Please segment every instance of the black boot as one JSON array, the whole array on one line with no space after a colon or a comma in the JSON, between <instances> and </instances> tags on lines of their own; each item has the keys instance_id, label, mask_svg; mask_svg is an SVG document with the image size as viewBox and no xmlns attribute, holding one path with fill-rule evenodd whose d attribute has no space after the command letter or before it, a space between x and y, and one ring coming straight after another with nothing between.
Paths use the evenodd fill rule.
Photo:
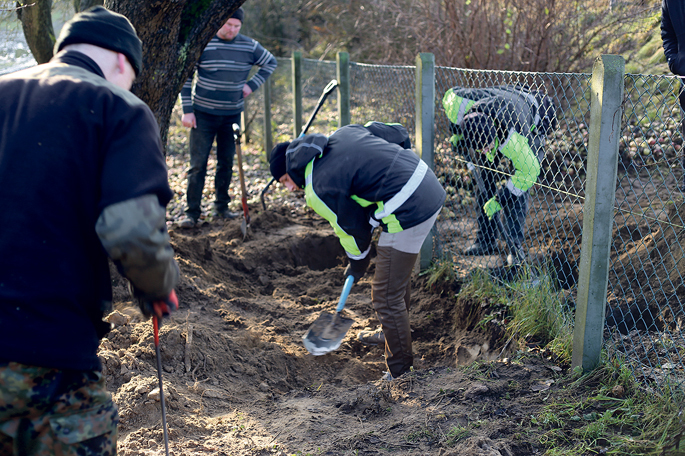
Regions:
<instances>
[{"instance_id":1,"label":"black boot","mask_svg":"<svg viewBox=\"0 0 685 456\"><path fill-rule=\"evenodd\" d=\"M463 255L468 256L480 256L493 255L497 253L498 251L496 244L496 242L492 242L488 243L479 241L478 240L473 244L467 248L463 251Z\"/></svg>"}]
</instances>

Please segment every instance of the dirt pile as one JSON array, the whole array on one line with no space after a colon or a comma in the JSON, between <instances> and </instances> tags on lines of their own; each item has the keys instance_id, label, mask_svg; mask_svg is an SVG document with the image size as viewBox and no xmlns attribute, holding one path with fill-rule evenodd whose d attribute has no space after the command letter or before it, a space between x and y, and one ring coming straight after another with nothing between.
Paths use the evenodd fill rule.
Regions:
<instances>
[{"instance_id":1,"label":"dirt pile","mask_svg":"<svg viewBox=\"0 0 685 456\"><path fill-rule=\"evenodd\" d=\"M498 354L504 341L499 332L481 323L490 303L458 302L456 283L429 290L425 276L414 277L411 322L413 330L416 370L389 384L378 380L384 371L383 348L364 346L354 338L359 330L378 325L370 301L373 260L368 275L352 288L345 311L355 322L339 350L317 358L307 353L300 338L320 312L334 309L343 286L344 253L327 223L317 217L277 208L253 214L248 238L243 240L239 220L207 223L193 230L172 229L171 238L183 275L178 291L181 306L160 328L160 342L172 453L177 455L356 454L457 454L492 455L533 454L535 445L526 438L514 442L515 416L526 416L528 403L541 400L536 384L551 385L558 372L544 366L553 364L534 357L520 364L502 360L494 366L464 372L456 366ZM109 389L113 394L121 414L119 452L123 455L163 454L164 448L151 321L142 321L127 295L122 279L115 279L115 310L108 318L115 326L99 348ZM468 435L456 436L456 428L469 429Z\"/></svg>"}]
</instances>

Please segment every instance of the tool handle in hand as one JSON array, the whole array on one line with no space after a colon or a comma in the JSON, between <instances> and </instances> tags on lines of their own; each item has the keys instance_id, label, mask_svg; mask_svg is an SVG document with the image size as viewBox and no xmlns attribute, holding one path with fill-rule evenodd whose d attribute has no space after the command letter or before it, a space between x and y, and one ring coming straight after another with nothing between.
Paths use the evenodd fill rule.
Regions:
<instances>
[{"instance_id":1,"label":"tool handle in hand","mask_svg":"<svg viewBox=\"0 0 685 456\"><path fill-rule=\"evenodd\" d=\"M346 277L345 282L336 311L338 313L342 311L344 307L352 286L354 282L354 277L350 275Z\"/></svg>"}]
</instances>

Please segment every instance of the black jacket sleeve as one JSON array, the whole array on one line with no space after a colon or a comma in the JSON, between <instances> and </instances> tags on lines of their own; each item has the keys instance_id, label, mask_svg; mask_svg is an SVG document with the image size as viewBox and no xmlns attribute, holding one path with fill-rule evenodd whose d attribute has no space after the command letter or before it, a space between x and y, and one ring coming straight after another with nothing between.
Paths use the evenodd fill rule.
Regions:
<instances>
[{"instance_id":1,"label":"black jacket sleeve","mask_svg":"<svg viewBox=\"0 0 685 456\"><path fill-rule=\"evenodd\" d=\"M685 6L681 1L663 0L662 5L661 34L665 54L670 71L677 75L685 75L685 49L682 52L679 48L679 40L684 42L683 48L685 48Z\"/></svg>"}]
</instances>

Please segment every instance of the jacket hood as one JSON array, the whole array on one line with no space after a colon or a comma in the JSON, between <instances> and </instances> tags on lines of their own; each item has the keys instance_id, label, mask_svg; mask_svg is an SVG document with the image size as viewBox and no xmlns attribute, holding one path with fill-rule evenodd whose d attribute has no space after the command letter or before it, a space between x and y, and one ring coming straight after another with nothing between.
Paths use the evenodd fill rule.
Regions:
<instances>
[{"instance_id":1,"label":"jacket hood","mask_svg":"<svg viewBox=\"0 0 685 456\"><path fill-rule=\"evenodd\" d=\"M317 156L323 156L328 142L328 137L320 134L306 135L293 141L286 150L286 158L287 172L296 184L302 189L305 185L305 173L307 165Z\"/></svg>"}]
</instances>

